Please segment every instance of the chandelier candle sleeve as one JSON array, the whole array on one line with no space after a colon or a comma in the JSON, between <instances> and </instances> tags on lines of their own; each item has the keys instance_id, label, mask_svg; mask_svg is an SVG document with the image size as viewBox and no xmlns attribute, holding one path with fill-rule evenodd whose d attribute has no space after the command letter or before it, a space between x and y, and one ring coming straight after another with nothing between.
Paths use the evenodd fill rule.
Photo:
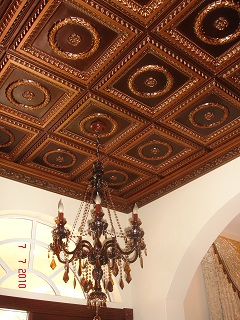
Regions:
<instances>
[{"instance_id":1,"label":"chandelier candle sleeve","mask_svg":"<svg viewBox=\"0 0 240 320\"><path fill-rule=\"evenodd\" d=\"M136 203L135 204L133 210L133 220L136 221L138 220L138 207Z\"/></svg>"},{"instance_id":2,"label":"chandelier candle sleeve","mask_svg":"<svg viewBox=\"0 0 240 320\"><path fill-rule=\"evenodd\" d=\"M64 217L64 212L63 214L64 209L62 200L60 200L58 204L58 218L61 222L62 221Z\"/></svg>"}]
</instances>

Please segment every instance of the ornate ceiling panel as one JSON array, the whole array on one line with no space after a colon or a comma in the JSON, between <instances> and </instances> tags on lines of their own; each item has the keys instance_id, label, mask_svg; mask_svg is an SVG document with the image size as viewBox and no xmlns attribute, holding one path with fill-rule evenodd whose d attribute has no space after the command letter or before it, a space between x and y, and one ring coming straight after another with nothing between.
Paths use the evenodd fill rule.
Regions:
<instances>
[{"instance_id":1,"label":"ornate ceiling panel","mask_svg":"<svg viewBox=\"0 0 240 320\"><path fill-rule=\"evenodd\" d=\"M105 171L105 179L109 184L116 209L129 213L135 201L139 206L146 204L239 156L240 152L240 60L240 6L238 0L227 1L195 0L151 0L51 0L47 1L20 0L16 1L0 1L0 175L18 181L75 198L82 199L96 156L96 138L90 124L97 119L105 122L106 127L100 138L100 152Z\"/></svg>"}]
</instances>

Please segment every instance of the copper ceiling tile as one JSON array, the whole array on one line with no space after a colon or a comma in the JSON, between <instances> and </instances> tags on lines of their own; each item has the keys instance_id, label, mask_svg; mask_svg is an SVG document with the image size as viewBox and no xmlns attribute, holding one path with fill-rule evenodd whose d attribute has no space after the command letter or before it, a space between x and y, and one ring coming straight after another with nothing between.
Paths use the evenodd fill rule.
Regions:
<instances>
[{"instance_id":1,"label":"copper ceiling tile","mask_svg":"<svg viewBox=\"0 0 240 320\"><path fill-rule=\"evenodd\" d=\"M97 84L96 89L121 102L132 109L154 118L174 105L174 104L204 83L208 77L195 67L176 54L170 49L150 38L147 38L142 41L126 56Z\"/></svg>"},{"instance_id":2,"label":"copper ceiling tile","mask_svg":"<svg viewBox=\"0 0 240 320\"><path fill-rule=\"evenodd\" d=\"M206 146L209 146L214 142L231 131L231 139L235 135L239 135L240 115L240 99L220 84L216 82L211 82L183 103L179 105L163 117L161 118L161 122L170 127L184 134Z\"/></svg>"},{"instance_id":3,"label":"copper ceiling tile","mask_svg":"<svg viewBox=\"0 0 240 320\"><path fill-rule=\"evenodd\" d=\"M59 135L63 138L68 138L74 141L77 141L82 144L95 148L96 144L96 135L91 126L92 123L97 120L105 123L106 127L102 134L99 137L102 152L107 153L114 149L115 149L124 142L146 126L148 122L144 119L135 115L128 111L95 95L86 95L57 123L52 129L54 133Z\"/></svg>"},{"instance_id":4,"label":"copper ceiling tile","mask_svg":"<svg viewBox=\"0 0 240 320\"><path fill-rule=\"evenodd\" d=\"M34 6L34 0L21 0L17 1L5 0L4 1L0 1L0 46L7 46L13 36L21 25L24 19L24 17L27 13L31 11Z\"/></svg>"},{"instance_id":5,"label":"copper ceiling tile","mask_svg":"<svg viewBox=\"0 0 240 320\"><path fill-rule=\"evenodd\" d=\"M162 36L169 42L176 46L190 57L203 64L208 68L215 70L221 70L225 67L226 63L230 63L238 58L240 49L239 43L240 33L240 8L238 0L228 1L220 1L202 0L200 1L181 1L179 5L170 12L167 17L158 24L153 31L157 34Z\"/></svg>"},{"instance_id":6,"label":"copper ceiling tile","mask_svg":"<svg viewBox=\"0 0 240 320\"><path fill-rule=\"evenodd\" d=\"M61 114L69 103L76 97L80 90L77 86L72 84L65 80L64 81L45 70L12 55L8 55L2 62L2 68L0 72L0 97L1 111L7 114L11 114L17 118L19 117L32 124L43 127L46 127L48 123Z\"/></svg>"},{"instance_id":7,"label":"copper ceiling tile","mask_svg":"<svg viewBox=\"0 0 240 320\"><path fill-rule=\"evenodd\" d=\"M137 191L143 189L148 186L152 184L157 180L155 176L140 169L122 162L112 158L103 158L104 172L104 180L108 183L111 194L117 202L114 204L116 209L126 211L126 205L132 202L131 196L136 196ZM87 185L92 175L92 169L80 175L76 180L76 182ZM124 202L120 200L124 198Z\"/></svg>"},{"instance_id":8,"label":"copper ceiling tile","mask_svg":"<svg viewBox=\"0 0 240 320\"><path fill-rule=\"evenodd\" d=\"M108 0L104 0L105 2L121 11L129 17L135 21L139 23L144 25L148 25L154 21L160 14L164 14L169 8L172 4L176 2L176 0L118 0L114 1Z\"/></svg>"},{"instance_id":9,"label":"copper ceiling tile","mask_svg":"<svg viewBox=\"0 0 240 320\"><path fill-rule=\"evenodd\" d=\"M29 147L29 145L37 136L41 132L37 129L21 122L12 119L0 113L0 157L14 161Z\"/></svg>"},{"instance_id":10,"label":"copper ceiling tile","mask_svg":"<svg viewBox=\"0 0 240 320\"><path fill-rule=\"evenodd\" d=\"M238 94L240 89L240 64L238 60L237 62L227 67L224 71L219 74L220 79L221 78L228 83L234 87L232 88L236 90L236 94Z\"/></svg>"},{"instance_id":11,"label":"copper ceiling tile","mask_svg":"<svg viewBox=\"0 0 240 320\"><path fill-rule=\"evenodd\" d=\"M40 170L49 174L61 177L68 180L73 179L81 171L92 163L94 158L93 154L84 148L79 146L72 143L69 143L54 136L46 135L37 142L27 153L21 160L21 164L28 166L37 170Z\"/></svg>"},{"instance_id":12,"label":"copper ceiling tile","mask_svg":"<svg viewBox=\"0 0 240 320\"><path fill-rule=\"evenodd\" d=\"M135 166L156 174L162 177L170 174L181 167L191 160L196 159L206 151L200 149L198 145L190 142L157 125L151 125L137 135L136 135L112 154L116 157L135 165Z\"/></svg>"},{"instance_id":13,"label":"copper ceiling tile","mask_svg":"<svg viewBox=\"0 0 240 320\"><path fill-rule=\"evenodd\" d=\"M45 6L42 2L31 18L28 24L28 32L24 31L18 39L14 48L19 52L47 65L47 66L56 70L60 69L62 73L82 83L89 83L113 61L121 52L125 48L131 44L140 31L136 28L96 2L92 1L89 5L87 1L72 1L50 1Z\"/></svg>"}]
</instances>

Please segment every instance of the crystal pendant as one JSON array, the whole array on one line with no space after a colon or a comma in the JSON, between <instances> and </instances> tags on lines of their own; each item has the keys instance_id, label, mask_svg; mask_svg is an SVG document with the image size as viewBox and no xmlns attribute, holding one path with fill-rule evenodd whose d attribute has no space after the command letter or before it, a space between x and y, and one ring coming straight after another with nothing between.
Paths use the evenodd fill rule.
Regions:
<instances>
[{"instance_id":1,"label":"crystal pendant","mask_svg":"<svg viewBox=\"0 0 240 320\"><path fill-rule=\"evenodd\" d=\"M64 274L63 279L65 283L67 283L69 279L68 273L65 271Z\"/></svg>"},{"instance_id":2,"label":"crystal pendant","mask_svg":"<svg viewBox=\"0 0 240 320\"><path fill-rule=\"evenodd\" d=\"M74 276L73 286L75 290L76 287L76 278Z\"/></svg>"},{"instance_id":3,"label":"crystal pendant","mask_svg":"<svg viewBox=\"0 0 240 320\"><path fill-rule=\"evenodd\" d=\"M143 267L143 259L141 254L140 259L140 263L142 269Z\"/></svg>"},{"instance_id":4,"label":"crystal pendant","mask_svg":"<svg viewBox=\"0 0 240 320\"><path fill-rule=\"evenodd\" d=\"M56 267L56 263L54 258L53 256L51 263L50 262L50 267L54 270Z\"/></svg>"},{"instance_id":5,"label":"crystal pendant","mask_svg":"<svg viewBox=\"0 0 240 320\"><path fill-rule=\"evenodd\" d=\"M129 273L131 270L130 266L128 262L126 262L124 268L125 273Z\"/></svg>"},{"instance_id":6,"label":"crystal pendant","mask_svg":"<svg viewBox=\"0 0 240 320\"><path fill-rule=\"evenodd\" d=\"M107 289L109 292L113 292L113 284L111 280L109 280L107 285Z\"/></svg>"},{"instance_id":7,"label":"crystal pendant","mask_svg":"<svg viewBox=\"0 0 240 320\"><path fill-rule=\"evenodd\" d=\"M115 261L113 266L112 273L115 277L118 275L119 271L119 269L116 261Z\"/></svg>"},{"instance_id":8,"label":"crystal pendant","mask_svg":"<svg viewBox=\"0 0 240 320\"><path fill-rule=\"evenodd\" d=\"M124 287L124 283L122 277L119 282L120 287L123 291Z\"/></svg>"},{"instance_id":9,"label":"crystal pendant","mask_svg":"<svg viewBox=\"0 0 240 320\"><path fill-rule=\"evenodd\" d=\"M84 277L82 277L80 283L83 288L86 281Z\"/></svg>"},{"instance_id":10,"label":"crystal pendant","mask_svg":"<svg viewBox=\"0 0 240 320\"><path fill-rule=\"evenodd\" d=\"M82 272L82 268L81 259L79 259L79 266L78 271L78 275L81 276Z\"/></svg>"},{"instance_id":11,"label":"crystal pendant","mask_svg":"<svg viewBox=\"0 0 240 320\"><path fill-rule=\"evenodd\" d=\"M130 283L132 279L130 272L126 274L126 279L127 283Z\"/></svg>"},{"instance_id":12,"label":"crystal pendant","mask_svg":"<svg viewBox=\"0 0 240 320\"><path fill-rule=\"evenodd\" d=\"M89 291L88 281L85 281L83 288L86 293L90 292Z\"/></svg>"}]
</instances>

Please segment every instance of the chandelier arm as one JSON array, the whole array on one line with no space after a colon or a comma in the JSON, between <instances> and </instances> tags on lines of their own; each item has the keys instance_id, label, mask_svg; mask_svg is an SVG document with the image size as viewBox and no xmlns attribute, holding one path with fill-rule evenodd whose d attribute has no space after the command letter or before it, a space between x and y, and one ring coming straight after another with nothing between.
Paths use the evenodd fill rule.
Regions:
<instances>
[{"instance_id":1,"label":"chandelier arm","mask_svg":"<svg viewBox=\"0 0 240 320\"><path fill-rule=\"evenodd\" d=\"M137 252L137 247L135 246L130 249L131 250L126 250L122 249L116 241L117 240L108 240L108 241L104 243L102 250L105 253L107 253L107 250L110 248L112 248L118 251L123 255L126 256L131 254L136 250Z\"/></svg>"},{"instance_id":2,"label":"chandelier arm","mask_svg":"<svg viewBox=\"0 0 240 320\"><path fill-rule=\"evenodd\" d=\"M74 250L70 251L66 249L66 245L61 239L60 241L60 245L61 251L62 251L68 255L73 255L75 257L78 252L82 250L80 249L88 249L90 251L92 248L92 246L90 242L86 240L79 239L79 240L76 244L76 246Z\"/></svg>"},{"instance_id":3,"label":"chandelier arm","mask_svg":"<svg viewBox=\"0 0 240 320\"><path fill-rule=\"evenodd\" d=\"M128 258L128 262L131 263L133 263L138 259L139 255L138 250L136 249L133 257L131 258L133 259Z\"/></svg>"}]
</instances>

